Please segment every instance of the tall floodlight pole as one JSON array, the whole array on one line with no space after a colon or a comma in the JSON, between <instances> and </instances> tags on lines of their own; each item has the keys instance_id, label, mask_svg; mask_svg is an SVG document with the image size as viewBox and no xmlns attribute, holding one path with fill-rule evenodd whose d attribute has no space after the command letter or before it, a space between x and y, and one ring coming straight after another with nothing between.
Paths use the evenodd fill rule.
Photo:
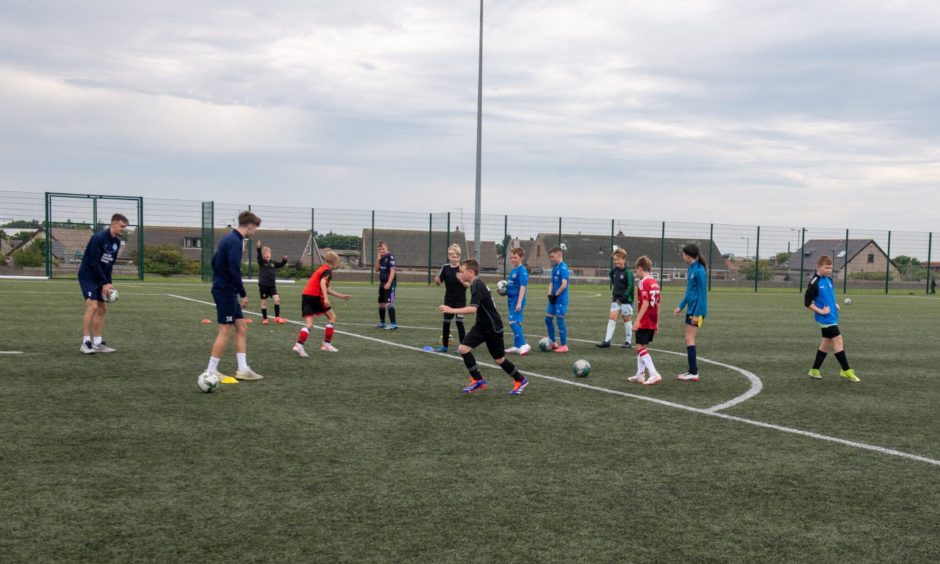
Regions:
<instances>
[{"instance_id":1,"label":"tall floodlight pole","mask_svg":"<svg viewBox=\"0 0 940 564\"><path fill-rule=\"evenodd\" d=\"M476 165L475 217L475 231L474 238L475 244L474 251L475 257L479 262L481 255L481 176L482 130L482 63L483 55L482 51L483 47L483 0L480 0L479 56L478 65L478 91L477 124Z\"/></svg>"}]
</instances>

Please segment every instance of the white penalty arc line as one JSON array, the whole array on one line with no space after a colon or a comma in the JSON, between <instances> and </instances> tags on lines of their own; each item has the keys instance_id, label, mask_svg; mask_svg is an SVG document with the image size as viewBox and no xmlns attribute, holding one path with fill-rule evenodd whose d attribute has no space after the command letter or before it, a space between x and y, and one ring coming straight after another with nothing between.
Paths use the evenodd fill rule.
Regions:
<instances>
[{"instance_id":1,"label":"white penalty arc line","mask_svg":"<svg viewBox=\"0 0 940 564\"><path fill-rule=\"evenodd\" d=\"M21 351L0 351L0 355L12 355L23 354L23 352Z\"/></svg>"},{"instance_id":2,"label":"white penalty arc line","mask_svg":"<svg viewBox=\"0 0 940 564\"><path fill-rule=\"evenodd\" d=\"M526 375L562 384L612 395L635 399L688 412L722 419L841 445L925 463L940 467L940 460L875 445L849 440L762 421L720 413L711 408L707 409L697 408L661 399L638 395L547 375L526 371L521 371ZM423 349L412 346L354 333L336 330L336 333L360 339L416 352L427 354ZM165 294L169 297L210 306L216 305L210 302L172 294ZM461 361L459 357L441 354L437 357ZM498 365L482 362L477 363L490 368L499 369ZM259 313L245 311L252 315L260 317ZM292 324L305 325L296 321L288 321Z\"/></svg>"}]
</instances>

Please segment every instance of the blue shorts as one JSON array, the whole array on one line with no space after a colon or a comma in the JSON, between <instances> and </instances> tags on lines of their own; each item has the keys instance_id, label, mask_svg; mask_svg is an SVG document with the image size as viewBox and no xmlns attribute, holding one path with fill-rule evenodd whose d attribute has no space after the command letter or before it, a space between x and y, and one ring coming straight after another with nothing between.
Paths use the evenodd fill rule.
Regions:
<instances>
[{"instance_id":1,"label":"blue shorts","mask_svg":"<svg viewBox=\"0 0 940 564\"><path fill-rule=\"evenodd\" d=\"M217 316L217 322L220 324L234 324L236 320L244 318L240 304L238 295L234 293L230 295L222 295L213 293L213 297L216 304Z\"/></svg>"},{"instance_id":2,"label":"blue shorts","mask_svg":"<svg viewBox=\"0 0 940 564\"><path fill-rule=\"evenodd\" d=\"M553 304L549 302L547 305L546 314L551 316L560 317L565 317L567 312L568 307L568 303L563 303L557 302Z\"/></svg>"},{"instance_id":3,"label":"blue shorts","mask_svg":"<svg viewBox=\"0 0 940 564\"><path fill-rule=\"evenodd\" d=\"M515 311L515 306L517 302L518 298L513 298L509 300L509 309L508 318L510 323L516 323L520 324L523 323L524 318L524 314L526 303L523 299L522 310L518 312Z\"/></svg>"},{"instance_id":4,"label":"blue shorts","mask_svg":"<svg viewBox=\"0 0 940 564\"><path fill-rule=\"evenodd\" d=\"M94 282L79 278L79 282L84 299L87 300L91 299L99 301L105 301L102 295L102 286Z\"/></svg>"}]
</instances>

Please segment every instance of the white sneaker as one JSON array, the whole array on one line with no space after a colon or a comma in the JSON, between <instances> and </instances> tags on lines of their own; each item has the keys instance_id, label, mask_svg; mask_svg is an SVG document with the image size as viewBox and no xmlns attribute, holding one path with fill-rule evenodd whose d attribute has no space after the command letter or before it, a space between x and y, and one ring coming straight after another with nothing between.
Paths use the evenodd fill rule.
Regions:
<instances>
[{"instance_id":1,"label":"white sneaker","mask_svg":"<svg viewBox=\"0 0 940 564\"><path fill-rule=\"evenodd\" d=\"M91 342L89 341L84 341L80 348L80 352L84 354L94 354L96 351Z\"/></svg>"},{"instance_id":2,"label":"white sneaker","mask_svg":"<svg viewBox=\"0 0 940 564\"><path fill-rule=\"evenodd\" d=\"M521 347L520 346L517 353L521 356L525 356L529 354L531 350L531 346L527 344L526 344Z\"/></svg>"},{"instance_id":3,"label":"white sneaker","mask_svg":"<svg viewBox=\"0 0 940 564\"><path fill-rule=\"evenodd\" d=\"M507 354L511 354L516 353L520 350L517 347L513 346L513 347L506 348L504 352Z\"/></svg>"},{"instance_id":4,"label":"white sneaker","mask_svg":"<svg viewBox=\"0 0 940 564\"><path fill-rule=\"evenodd\" d=\"M306 358L309 356L305 350L303 345L299 343L295 343L292 348L293 351L297 353L298 356L302 358Z\"/></svg>"},{"instance_id":5,"label":"white sneaker","mask_svg":"<svg viewBox=\"0 0 940 564\"><path fill-rule=\"evenodd\" d=\"M321 351L330 352L338 352L338 349L333 346L332 344L328 343L322 343L321 346Z\"/></svg>"},{"instance_id":6,"label":"white sneaker","mask_svg":"<svg viewBox=\"0 0 940 564\"><path fill-rule=\"evenodd\" d=\"M97 345L93 345L95 352L104 353L111 353L116 352L116 349L110 347L106 345L107 344L103 341Z\"/></svg>"},{"instance_id":7,"label":"white sneaker","mask_svg":"<svg viewBox=\"0 0 940 564\"><path fill-rule=\"evenodd\" d=\"M652 373L646 381L643 382L644 385L653 385L657 384L662 381L662 376L658 373Z\"/></svg>"},{"instance_id":8,"label":"white sneaker","mask_svg":"<svg viewBox=\"0 0 940 564\"><path fill-rule=\"evenodd\" d=\"M644 383L645 377L645 373L640 372L636 374L626 379L630 382L641 384Z\"/></svg>"},{"instance_id":9,"label":"white sneaker","mask_svg":"<svg viewBox=\"0 0 940 564\"><path fill-rule=\"evenodd\" d=\"M699 382L699 375L697 374L684 373L677 376L677 379L681 381L695 382Z\"/></svg>"},{"instance_id":10,"label":"white sneaker","mask_svg":"<svg viewBox=\"0 0 940 564\"><path fill-rule=\"evenodd\" d=\"M250 367L245 370L237 370L235 376L236 380L258 380L263 379L263 376L254 372Z\"/></svg>"}]
</instances>

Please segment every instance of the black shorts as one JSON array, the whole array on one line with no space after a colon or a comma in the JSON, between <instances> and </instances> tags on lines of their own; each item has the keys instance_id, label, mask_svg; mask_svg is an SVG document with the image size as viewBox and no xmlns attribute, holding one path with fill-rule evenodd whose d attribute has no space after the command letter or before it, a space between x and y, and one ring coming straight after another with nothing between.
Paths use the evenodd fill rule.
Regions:
<instances>
[{"instance_id":1,"label":"black shorts","mask_svg":"<svg viewBox=\"0 0 940 564\"><path fill-rule=\"evenodd\" d=\"M699 323L694 323L692 319L694 317L690 314L686 314L685 319L685 324L690 326L697 327L701 327L704 320L704 316L699 316Z\"/></svg>"},{"instance_id":2,"label":"black shorts","mask_svg":"<svg viewBox=\"0 0 940 564\"><path fill-rule=\"evenodd\" d=\"M469 331L466 335L461 344L471 348L475 348L481 344L485 343L489 352L493 359L498 359L505 356L505 350L503 337L503 333L485 332L475 325Z\"/></svg>"},{"instance_id":3,"label":"black shorts","mask_svg":"<svg viewBox=\"0 0 940 564\"><path fill-rule=\"evenodd\" d=\"M821 329L822 338L831 339L835 338L841 335L838 325L832 325Z\"/></svg>"},{"instance_id":4,"label":"black shorts","mask_svg":"<svg viewBox=\"0 0 940 564\"><path fill-rule=\"evenodd\" d=\"M653 341L655 334L655 329L638 329L636 332L636 338L635 343L638 345L647 345Z\"/></svg>"},{"instance_id":5,"label":"black shorts","mask_svg":"<svg viewBox=\"0 0 940 564\"><path fill-rule=\"evenodd\" d=\"M317 296L312 296L304 294L302 297L302 315L304 318L308 317L324 315L331 310L331 306L324 306L321 297Z\"/></svg>"},{"instance_id":6,"label":"black shorts","mask_svg":"<svg viewBox=\"0 0 940 564\"><path fill-rule=\"evenodd\" d=\"M278 294L277 290L276 285L263 285L259 284L260 299L265 299L270 298Z\"/></svg>"},{"instance_id":7,"label":"black shorts","mask_svg":"<svg viewBox=\"0 0 940 564\"><path fill-rule=\"evenodd\" d=\"M378 299L378 303L383 304L394 305L395 295L395 284L390 289L386 290L384 284L380 282Z\"/></svg>"},{"instance_id":8,"label":"black shorts","mask_svg":"<svg viewBox=\"0 0 940 564\"><path fill-rule=\"evenodd\" d=\"M458 323L463 323L464 319L464 314L449 314L445 313L443 316L444 321L449 322L453 320L456 317ZM449 307L454 307L453 305Z\"/></svg>"}]
</instances>

